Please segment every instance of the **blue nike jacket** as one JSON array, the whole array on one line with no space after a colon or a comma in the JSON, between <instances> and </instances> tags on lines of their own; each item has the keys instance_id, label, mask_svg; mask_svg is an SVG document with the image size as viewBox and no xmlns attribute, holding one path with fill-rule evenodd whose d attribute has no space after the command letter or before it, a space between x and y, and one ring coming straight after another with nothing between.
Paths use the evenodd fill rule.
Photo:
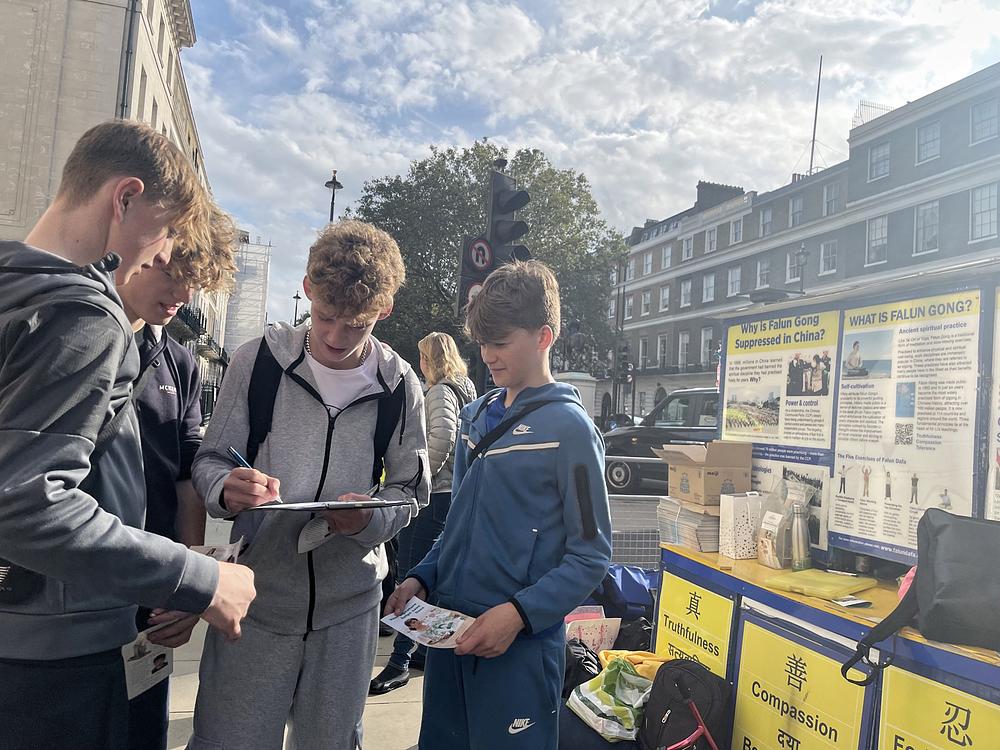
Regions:
<instances>
[{"instance_id":1,"label":"blue nike jacket","mask_svg":"<svg viewBox=\"0 0 1000 750\"><path fill-rule=\"evenodd\" d=\"M521 414L497 440L470 464L470 454L487 433L486 406L497 394L496 390L467 405L461 413L453 482L453 500L444 531L425 558L408 574L420 580L433 603L475 616L509 600L519 611L528 634L539 634L560 626L566 614L583 602L602 580L610 563L611 533L608 499L603 477L604 441L583 407L577 390L570 385L555 383L522 391L504 414L504 421ZM526 414L528 407L549 401Z\"/></svg>"}]
</instances>

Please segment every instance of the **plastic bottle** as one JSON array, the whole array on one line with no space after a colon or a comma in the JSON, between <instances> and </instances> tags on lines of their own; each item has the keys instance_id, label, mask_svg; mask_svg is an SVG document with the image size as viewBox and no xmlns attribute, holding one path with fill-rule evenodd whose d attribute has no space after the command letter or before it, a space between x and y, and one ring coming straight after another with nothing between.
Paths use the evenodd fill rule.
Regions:
<instances>
[{"instance_id":1,"label":"plastic bottle","mask_svg":"<svg viewBox=\"0 0 1000 750\"><path fill-rule=\"evenodd\" d=\"M808 509L804 504L796 502L793 506L793 518L791 530L792 554L792 570L797 571L804 570L811 567L810 545L808 527Z\"/></svg>"}]
</instances>

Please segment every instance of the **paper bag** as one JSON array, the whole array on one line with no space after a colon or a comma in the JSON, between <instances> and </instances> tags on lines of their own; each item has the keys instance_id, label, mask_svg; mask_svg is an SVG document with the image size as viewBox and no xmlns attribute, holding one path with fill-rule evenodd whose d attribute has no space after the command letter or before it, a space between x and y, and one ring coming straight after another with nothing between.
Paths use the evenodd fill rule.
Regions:
<instances>
[{"instance_id":1,"label":"paper bag","mask_svg":"<svg viewBox=\"0 0 1000 750\"><path fill-rule=\"evenodd\" d=\"M721 494L720 502L719 555L738 560L757 558L756 530L759 524L761 508L761 496L755 492L734 494Z\"/></svg>"}]
</instances>

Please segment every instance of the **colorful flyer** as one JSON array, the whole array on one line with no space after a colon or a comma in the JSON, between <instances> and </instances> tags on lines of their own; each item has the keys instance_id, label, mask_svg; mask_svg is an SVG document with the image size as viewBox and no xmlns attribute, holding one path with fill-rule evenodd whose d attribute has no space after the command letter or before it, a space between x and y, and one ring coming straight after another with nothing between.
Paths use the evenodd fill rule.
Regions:
<instances>
[{"instance_id":1,"label":"colorful flyer","mask_svg":"<svg viewBox=\"0 0 1000 750\"><path fill-rule=\"evenodd\" d=\"M665 571L662 575L655 649L656 653L671 658L686 658L702 664L715 674L725 679L734 609L734 601Z\"/></svg>"}]
</instances>

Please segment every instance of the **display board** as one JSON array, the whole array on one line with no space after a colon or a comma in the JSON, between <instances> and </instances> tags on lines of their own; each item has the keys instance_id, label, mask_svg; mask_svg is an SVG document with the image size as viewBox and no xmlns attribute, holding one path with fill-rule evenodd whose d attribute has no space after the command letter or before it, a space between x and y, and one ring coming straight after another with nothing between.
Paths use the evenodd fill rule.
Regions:
<instances>
[{"instance_id":1,"label":"display board","mask_svg":"<svg viewBox=\"0 0 1000 750\"><path fill-rule=\"evenodd\" d=\"M841 655L829 648L809 641L745 614L742 621L732 750L857 750L867 744L866 689L845 681L840 672Z\"/></svg>"},{"instance_id":2,"label":"display board","mask_svg":"<svg viewBox=\"0 0 1000 750\"><path fill-rule=\"evenodd\" d=\"M733 600L665 571L662 575L659 603L655 649L657 654L674 658L687 658L698 662L720 677L727 678L727 667L735 604Z\"/></svg>"},{"instance_id":3,"label":"display board","mask_svg":"<svg viewBox=\"0 0 1000 750\"><path fill-rule=\"evenodd\" d=\"M831 498L830 531L868 549L879 556L910 560L915 556L917 522L928 507L937 507L961 515L972 515L979 343L980 290L969 291L846 310L843 323L842 370L839 386L835 444L835 487Z\"/></svg>"}]
</instances>

